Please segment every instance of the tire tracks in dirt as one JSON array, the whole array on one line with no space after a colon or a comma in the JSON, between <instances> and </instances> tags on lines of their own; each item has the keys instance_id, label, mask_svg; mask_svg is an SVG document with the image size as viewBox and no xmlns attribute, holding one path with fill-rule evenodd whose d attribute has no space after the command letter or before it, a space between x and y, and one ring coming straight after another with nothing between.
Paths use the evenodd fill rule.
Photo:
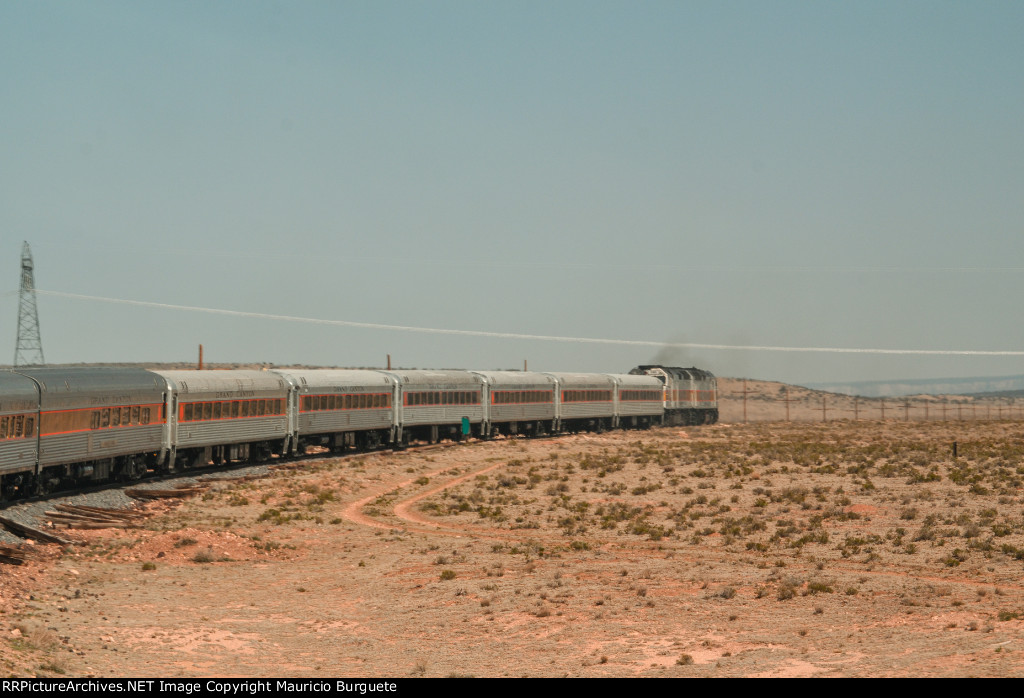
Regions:
<instances>
[{"instance_id":1,"label":"tire tracks in dirt","mask_svg":"<svg viewBox=\"0 0 1024 698\"><path fill-rule=\"evenodd\" d=\"M346 506L341 515L352 523L384 530L434 534L456 538L473 538L498 541L527 540L544 543L553 546L563 546L569 544L563 537L531 529L534 535L524 535L525 529L511 529L444 523L414 510L414 506L423 500L476 477L505 467L508 463L499 462L472 469L392 504L391 513L403 523L384 522L363 512L363 508L376 499L409 486L424 475L432 480L464 465L450 465L413 477L391 482ZM741 552L713 550L701 550L696 554L660 540L659 544L648 546L639 541L629 544L596 539L589 542L605 550L616 548L616 554L639 558L663 556L670 553L682 563L708 562L735 563L752 559ZM963 578L941 577L922 570L918 573L872 569L860 569L847 565L834 565L829 572L833 574L896 578L923 585L954 585L970 588L996 587L1003 589L1024 592L1024 585L987 582ZM429 450L452 447L459 444L443 444L422 449Z\"/></svg>"}]
</instances>

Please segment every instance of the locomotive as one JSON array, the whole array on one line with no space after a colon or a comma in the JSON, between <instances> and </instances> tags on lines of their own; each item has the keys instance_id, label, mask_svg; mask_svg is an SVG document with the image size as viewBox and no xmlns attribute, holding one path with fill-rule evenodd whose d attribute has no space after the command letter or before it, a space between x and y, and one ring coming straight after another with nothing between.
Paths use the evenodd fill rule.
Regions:
<instances>
[{"instance_id":1,"label":"locomotive","mask_svg":"<svg viewBox=\"0 0 1024 698\"><path fill-rule=\"evenodd\" d=\"M11 498L57 490L71 490L96 481L132 481L152 473L166 473L227 462L262 462L272 456L296 456L315 446L338 452L353 449L402 448L414 441L493 437L497 435L543 435L622 428L644 429L655 425L711 423L717 420L717 390L714 376L703 370L642 365L627 374L551 373L508 371L282 369L265 370L149 370L138 368L17 368L0 371L0 497Z\"/></svg>"}]
</instances>

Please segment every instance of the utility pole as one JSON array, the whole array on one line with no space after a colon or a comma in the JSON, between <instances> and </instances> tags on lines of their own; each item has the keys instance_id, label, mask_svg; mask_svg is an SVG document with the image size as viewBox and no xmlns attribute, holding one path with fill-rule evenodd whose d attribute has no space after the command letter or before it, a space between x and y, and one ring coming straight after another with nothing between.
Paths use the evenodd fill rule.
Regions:
<instances>
[{"instance_id":1,"label":"utility pole","mask_svg":"<svg viewBox=\"0 0 1024 698\"><path fill-rule=\"evenodd\" d=\"M21 277L19 297L19 307L16 352L13 366L40 365L45 364L41 342L37 308L33 269L33 262L29 245L26 240L23 244L21 259Z\"/></svg>"}]
</instances>

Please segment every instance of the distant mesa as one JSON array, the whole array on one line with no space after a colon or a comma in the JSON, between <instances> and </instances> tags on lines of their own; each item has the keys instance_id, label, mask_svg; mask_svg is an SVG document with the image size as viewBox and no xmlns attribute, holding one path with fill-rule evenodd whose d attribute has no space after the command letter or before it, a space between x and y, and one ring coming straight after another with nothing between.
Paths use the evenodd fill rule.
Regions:
<instances>
[{"instance_id":1,"label":"distant mesa","mask_svg":"<svg viewBox=\"0 0 1024 698\"><path fill-rule=\"evenodd\" d=\"M892 397L925 394L973 395L978 396L997 394L1002 397L1017 397L1024 396L1024 375L996 377L975 377L932 379L912 379L900 380L823 383L814 383L804 384L808 388L830 392L867 397Z\"/></svg>"}]
</instances>

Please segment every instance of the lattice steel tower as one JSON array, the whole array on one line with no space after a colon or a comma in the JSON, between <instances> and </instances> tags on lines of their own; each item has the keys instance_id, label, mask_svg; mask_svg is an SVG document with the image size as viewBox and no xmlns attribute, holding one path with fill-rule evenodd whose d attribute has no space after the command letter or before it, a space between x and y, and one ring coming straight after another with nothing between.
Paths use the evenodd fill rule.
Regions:
<instances>
[{"instance_id":1,"label":"lattice steel tower","mask_svg":"<svg viewBox=\"0 0 1024 698\"><path fill-rule=\"evenodd\" d=\"M33 270L33 262L28 242L24 242L21 259L21 281L20 285L17 342L14 366L35 365L45 365L40 335Z\"/></svg>"}]
</instances>

